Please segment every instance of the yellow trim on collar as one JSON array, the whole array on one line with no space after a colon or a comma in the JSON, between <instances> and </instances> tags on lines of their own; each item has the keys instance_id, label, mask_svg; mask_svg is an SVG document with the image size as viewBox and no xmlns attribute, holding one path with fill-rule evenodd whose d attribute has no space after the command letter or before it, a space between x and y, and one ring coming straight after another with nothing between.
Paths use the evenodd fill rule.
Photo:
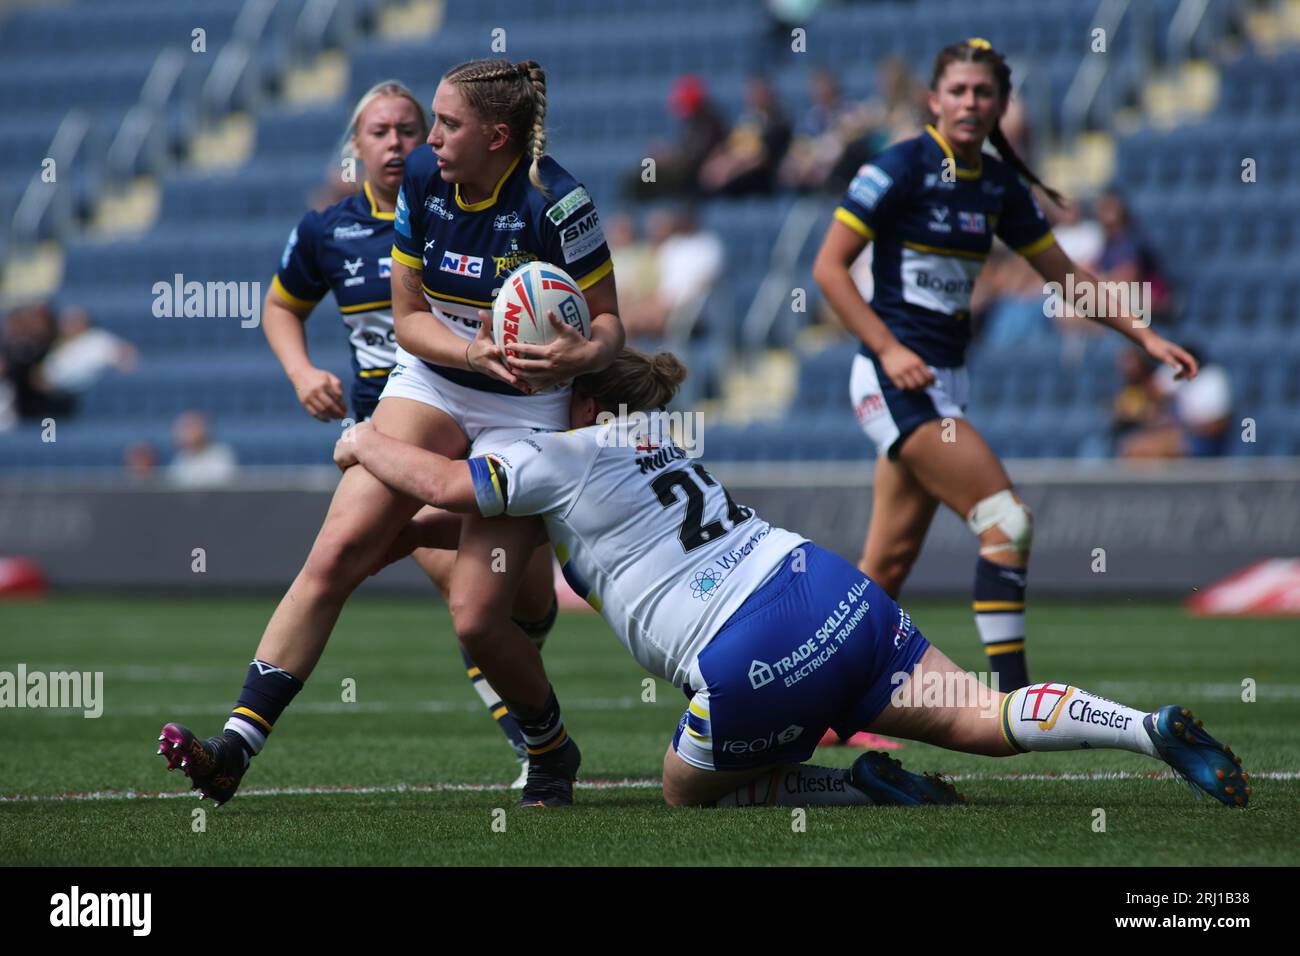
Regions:
<instances>
[{"instance_id":1,"label":"yellow trim on collar","mask_svg":"<svg viewBox=\"0 0 1300 956\"><path fill-rule=\"evenodd\" d=\"M490 207L496 203L500 191L505 182L515 170L524 155L520 153L505 171L498 181L491 195L486 199L470 204L465 203L461 197L459 183L455 184L455 197L458 207L463 210L472 212L481 211Z\"/></svg>"},{"instance_id":2,"label":"yellow trim on collar","mask_svg":"<svg viewBox=\"0 0 1300 956\"><path fill-rule=\"evenodd\" d=\"M930 134L946 155L953 163L957 178L968 180L978 179L982 175L983 169L982 157L974 169L965 169L958 164L950 146L933 125L927 124L924 130Z\"/></svg>"},{"instance_id":3,"label":"yellow trim on collar","mask_svg":"<svg viewBox=\"0 0 1300 956\"><path fill-rule=\"evenodd\" d=\"M384 212L379 209L371 189L370 183L368 180L363 183L363 191L370 205L370 213L373 218L384 220L394 220L395 216L395 212Z\"/></svg>"}]
</instances>

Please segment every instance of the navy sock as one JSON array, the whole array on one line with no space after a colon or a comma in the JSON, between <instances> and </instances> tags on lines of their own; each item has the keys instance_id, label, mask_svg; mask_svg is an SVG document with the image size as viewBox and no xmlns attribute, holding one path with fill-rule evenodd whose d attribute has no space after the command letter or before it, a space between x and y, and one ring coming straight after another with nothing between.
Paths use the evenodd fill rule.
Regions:
<instances>
[{"instance_id":1,"label":"navy sock","mask_svg":"<svg viewBox=\"0 0 1300 956\"><path fill-rule=\"evenodd\" d=\"M973 598L973 607L977 628L991 666L998 677L1000 691L1007 692L1029 684L1025 654L1025 618L1026 568L1001 565L980 556L977 560Z\"/></svg>"},{"instance_id":2,"label":"navy sock","mask_svg":"<svg viewBox=\"0 0 1300 956\"><path fill-rule=\"evenodd\" d=\"M243 689L225 727L228 737L231 731L236 734L250 757L260 752L276 721L303 686L303 682L283 669L259 660L254 660L250 665Z\"/></svg>"},{"instance_id":3,"label":"navy sock","mask_svg":"<svg viewBox=\"0 0 1300 956\"><path fill-rule=\"evenodd\" d=\"M461 652L467 675L470 679L474 688L506 737L520 760L528 759L527 746L517 722L497 693L487 681L468 654L462 647Z\"/></svg>"},{"instance_id":4,"label":"navy sock","mask_svg":"<svg viewBox=\"0 0 1300 956\"><path fill-rule=\"evenodd\" d=\"M560 752L571 743L564 725L557 698L552 687L545 706L539 714L529 717L516 716L526 744L529 757L533 760L544 759Z\"/></svg>"}]
</instances>

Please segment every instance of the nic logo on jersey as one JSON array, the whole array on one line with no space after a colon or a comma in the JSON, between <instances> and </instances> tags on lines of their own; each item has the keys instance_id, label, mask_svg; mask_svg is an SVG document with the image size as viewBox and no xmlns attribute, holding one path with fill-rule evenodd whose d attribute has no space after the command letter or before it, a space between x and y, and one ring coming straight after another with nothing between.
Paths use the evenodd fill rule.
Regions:
<instances>
[{"instance_id":1,"label":"nic logo on jersey","mask_svg":"<svg viewBox=\"0 0 1300 956\"><path fill-rule=\"evenodd\" d=\"M439 267L441 271L457 275L478 278L482 276L484 258L461 254L446 250L443 255Z\"/></svg>"}]
</instances>

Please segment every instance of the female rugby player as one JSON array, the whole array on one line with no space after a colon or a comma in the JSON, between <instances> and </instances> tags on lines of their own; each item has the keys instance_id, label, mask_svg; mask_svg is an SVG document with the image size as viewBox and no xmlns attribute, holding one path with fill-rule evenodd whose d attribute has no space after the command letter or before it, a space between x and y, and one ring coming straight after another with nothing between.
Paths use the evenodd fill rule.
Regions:
<instances>
[{"instance_id":1,"label":"female rugby player","mask_svg":"<svg viewBox=\"0 0 1300 956\"><path fill-rule=\"evenodd\" d=\"M648 357L627 349L606 371L577 379L570 404L570 432L539 433L488 455L455 462L382 433L383 423L357 425L336 444L335 462L348 473L356 463L397 492L464 514L542 516L527 527L553 541L568 581L606 620L628 651L646 670L686 690L691 700L664 758L663 796L671 805L953 803L961 799L942 779L909 774L883 753L862 754L849 771L805 765L828 726L845 737L865 729L976 754L1006 756L1031 751L1122 749L1162 759L1188 781L1228 806L1247 806L1251 789L1238 759L1174 704L1147 714L1063 683L1036 684L1003 694L982 687L965 694L957 685L966 675L925 639L891 597L850 563L790 531L773 527L733 499L706 469L671 442L667 428L612 418L616 409L651 410L669 402L686 371L671 354Z\"/></svg>"},{"instance_id":2,"label":"female rugby player","mask_svg":"<svg viewBox=\"0 0 1300 956\"><path fill-rule=\"evenodd\" d=\"M969 390L963 355L970 338L969 303L975 279L996 235L1029 261L1045 280L1064 284L1072 273L1076 290L1095 285L1096 278L1073 262L1058 246L1023 177L1060 203L1060 195L1044 186L1010 147L999 126L1011 89L1010 68L986 40L974 39L945 48L935 60L928 104L936 120L921 136L891 146L859 170L834 218L814 265L813 275L832 306L863 343L851 372L850 395L859 423L878 449L871 521L859 567L893 597L898 596L940 502L954 510L979 538L973 601L977 630L1002 688L1027 684L1024 619L1026 576L1032 528L1030 512L1014 491L999 458L962 414ZM1184 378L1196 375L1195 359L1130 316L1098 314L1092 319L1121 333ZM864 302L848 270L867 244L875 242L873 303ZM1000 153L1001 161L981 152L986 139Z\"/></svg>"},{"instance_id":3,"label":"female rugby player","mask_svg":"<svg viewBox=\"0 0 1300 956\"><path fill-rule=\"evenodd\" d=\"M565 428L568 421L568 388L546 389L611 363L624 342L610 257L590 195L545 152L545 74L534 61L477 60L457 65L444 76L435 95L429 144L410 153L395 204L392 286L396 360L372 419L387 434L451 457L497 449L536 430ZM218 804L232 797L252 757L317 662L345 600L388 551L421 503L390 489L361 469L350 469L342 478L311 554L266 628L242 693L222 735L202 741L174 723L164 728L160 750ZM460 643L518 720L531 759L522 804L569 803L580 754L567 734L536 648L508 613L536 544L531 523L464 516L450 590L450 606ZM545 347L520 347L508 366L498 354L483 320L501 282L518 264L533 260L554 262L572 274L584 291L592 317L590 340L557 321L557 339Z\"/></svg>"},{"instance_id":4,"label":"female rugby player","mask_svg":"<svg viewBox=\"0 0 1300 956\"><path fill-rule=\"evenodd\" d=\"M303 324L326 293L332 292L349 332L353 372L350 391L352 417L358 421L372 417L387 378L395 364L396 340L393 328L391 282L394 211L408 155L429 136L429 122L424 108L404 84L386 80L369 89L354 106L344 138L343 158L357 161L365 174L362 191L319 212L309 211L291 233L263 307L263 329L303 408L319 420L342 419L345 414L340 380L329 371L313 366L307 350ZM548 553L538 551L514 608L515 619L540 648L555 617L553 571ZM470 679L526 769L527 756L522 734L474 663L462 653ZM447 598L454 552L419 548L413 556ZM524 773L515 784L523 786Z\"/></svg>"}]
</instances>

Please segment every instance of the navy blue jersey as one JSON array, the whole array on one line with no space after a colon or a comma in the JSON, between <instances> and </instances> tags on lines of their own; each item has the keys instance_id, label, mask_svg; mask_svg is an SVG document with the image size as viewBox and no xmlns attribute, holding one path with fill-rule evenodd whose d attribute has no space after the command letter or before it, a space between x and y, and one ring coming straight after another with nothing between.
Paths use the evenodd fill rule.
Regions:
<instances>
[{"instance_id":1,"label":"navy blue jersey","mask_svg":"<svg viewBox=\"0 0 1300 956\"><path fill-rule=\"evenodd\" d=\"M834 217L873 243L874 294L871 305L896 338L933 367L961 367L970 337L969 307L972 290L995 234L1022 256L1031 256L1051 246L1055 237L1029 189L1012 168L993 156L984 155L974 170L958 165L948 144L931 125L923 134L888 148L859 169Z\"/></svg>"},{"instance_id":2,"label":"navy blue jersey","mask_svg":"<svg viewBox=\"0 0 1300 956\"><path fill-rule=\"evenodd\" d=\"M311 309L331 290L350 334L353 370L352 403L356 417L367 417L395 363L396 344L391 307L391 255L394 214L378 210L367 182L361 191L319 212L309 211L290 234L272 285L277 294L301 313Z\"/></svg>"},{"instance_id":3,"label":"navy blue jersey","mask_svg":"<svg viewBox=\"0 0 1300 956\"><path fill-rule=\"evenodd\" d=\"M474 203L463 202L458 185L443 181L432 148L424 144L407 157L404 181L398 197L392 257L421 274L433 316L469 342L479 329L478 309L491 310L496 295L509 273L523 263L538 260L555 264L570 274L584 290L612 272L612 262L597 212L587 191L553 159L543 156L538 171L551 196L544 196L528 179L529 164L521 156L506 170L490 197ZM426 363L430 369L460 384L492 392L521 394L508 385L488 375Z\"/></svg>"}]
</instances>

